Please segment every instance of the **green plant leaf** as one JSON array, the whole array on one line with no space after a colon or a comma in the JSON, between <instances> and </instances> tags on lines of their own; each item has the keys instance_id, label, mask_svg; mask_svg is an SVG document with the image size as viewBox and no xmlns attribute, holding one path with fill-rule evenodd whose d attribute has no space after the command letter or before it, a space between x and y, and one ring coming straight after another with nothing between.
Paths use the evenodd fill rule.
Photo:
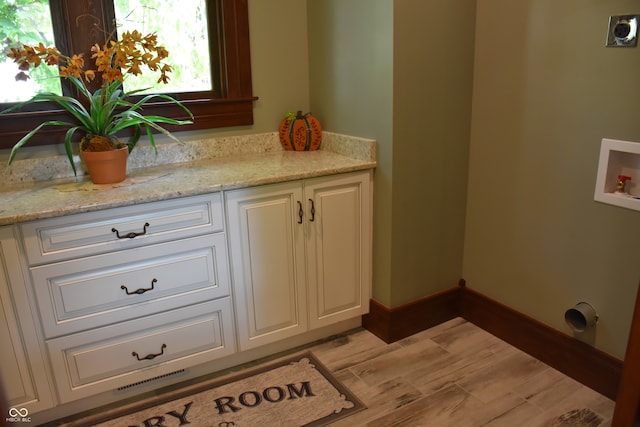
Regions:
<instances>
[{"instance_id":1,"label":"green plant leaf","mask_svg":"<svg viewBox=\"0 0 640 427\"><path fill-rule=\"evenodd\" d=\"M134 149L141 135L141 126L139 125L135 125L134 128L134 134L129 138L129 142L127 144L129 150L129 154ZM157 149L154 144L153 145L156 153L157 155Z\"/></svg>"},{"instance_id":2,"label":"green plant leaf","mask_svg":"<svg viewBox=\"0 0 640 427\"><path fill-rule=\"evenodd\" d=\"M73 152L71 144L72 138L76 131L81 130L81 126L76 126L68 129L65 135L64 142L66 154L75 176L77 176L77 172L75 164L73 160Z\"/></svg>"},{"instance_id":3,"label":"green plant leaf","mask_svg":"<svg viewBox=\"0 0 640 427\"><path fill-rule=\"evenodd\" d=\"M116 116L117 120L114 120L114 125L110 130L111 133L116 133L119 131L135 125L145 125L151 127L161 133L178 142L182 142L170 132L158 124L159 123L177 125L191 124L192 120L177 120L161 116L151 115L144 116L136 111L130 110L119 112Z\"/></svg>"},{"instance_id":4,"label":"green plant leaf","mask_svg":"<svg viewBox=\"0 0 640 427\"><path fill-rule=\"evenodd\" d=\"M144 125L145 128L147 136L149 139L150 144L154 149L157 154L157 148L154 137L153 138L153 133L150 126L148 125Z\"/></svg>"},{"instance_id":5,"label":"green plant leaf","mask_svg":"<svg viewBox=\"0 0 640 427\"><path fill-rule=\"evenodd\" d=\"M76 126L72 123L63 121L47 121L42 123L28 133L17 142L13 147L9 156L8 165L11 165L16 155L18 150L25 144L29 141L29 139L44 127L47 126L69 126L71 127Z\"/></svg>"},{"instance_id":6,"label":"green plant leaf","mask_svg":"<svg viewBox=\"0 0 640 427\"><path fill-rule=\"evenodd\" d=\"M142 107L143 104L155 98L163 99L169 101L174 104L177 105L185 111L189 116L191 120L194 120L194 117L191 111L178 100L168 95L162 94L151 94L144 97L135 104L136 108L133 109L137 110Z\"/></svg>"},{"instance_id":7,"label":"green plant leaf","mask_svg":"<svg viewBox=\"0 0 640 427\"><path fill-rule=\"evenodd\" d=\"M126 64L118 63L118 67L108 69L114 72L104 79L100 88L92 92L87 85L87 78L93 78L96 71L82 70L82 66L76 58L56 53L56 61L70 65L67 71L75 67L71 72L80 77L76 77L68 72L62 73L63 68L57 69L76 89L77 97L61 95L51 92L39 93L29 100L15 105L1 112L5 114L16 111L31 103L44 102L54 103L74 118L70 121L50 120L41 123L19 140L12 149L9 159L9 165L14 160L17 151L45 126L67 126L64 142L66 154L75 174L77 173L73 158L72 141L77 132L83 132L88 135L109 137L133 126L133 133L127 144L129 153L135 148L144 130L157 155L157 148L153 132L158 132L178 142L182 142L162 125L183 125L193 123L194 117L190 110L178 100L166 94L144 94L149 88L135 89L125 93L120 71L128 69L137 70L138 63L146 64L152 70L161 72L161 81L168 82L167 73L171 68L165 69L165 63L158 71L157 64L165 57L160 55L160 46L155 50L155 41L150 48L146 38L147 44L139 43L145 51L156 51L158 58L146 55L139 56L140 51L135 51L134 59L126 58ZM179 106L188 116L189 120L181 120L155 115L143 115L142 109L156 99L161 106L167 103ZM52 55L49 51L44 52L35 47L36 56ZM29 57L27 46L19 54ZM28 62L33 62L35 69L41 62L36 64L35 58L29 58ZM113 56L104 59L111 60L111 66L115 62ZM33 3L28 0L13 0L18 2ZM121 41L112 42L111 46L126 42ZM126 41L128 31L122 35ZM105 46L103 52L112 51ZM0 12L0 20L6 19ZM131 37L136 45L140 42ZM116 80L108 83L114 75ZM133 95L140 99L131 100ZM162 53L167 51L162 47ZM7 8L0 7L0 11Z\"/></svg>"}]
</instances>

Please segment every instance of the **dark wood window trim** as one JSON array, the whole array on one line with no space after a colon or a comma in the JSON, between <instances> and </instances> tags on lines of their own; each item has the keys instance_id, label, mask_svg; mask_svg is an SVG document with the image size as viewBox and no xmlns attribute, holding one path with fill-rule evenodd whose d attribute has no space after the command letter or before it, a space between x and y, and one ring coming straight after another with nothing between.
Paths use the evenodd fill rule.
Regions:
<instances>
[{"instance_id":1,"label":"dark wood window trim","mask_svg":"<svg viewBox=\"0 0 640 427\"><path fill-rule=\"evenodd\" d=\"M215 90L211 92L200 92L172 94L189 108L195 116L194 125L167 128L174 131L194 130L245 125L253 124L253 103L257 98L252 95L252 88L249 37L248 0L209 0L209 27L210 39L217 42L212 48L212 53L218 57L217 65L213 72ZM101 42L99 28L111 28L114 14L111 2L90 0L50 0L53 18L57 25L67 29L66 34L56 41L56 46L63 52L90 52L90 48L96 41ZM70 120L66 113L52 105L34 104L20 111L0 116L0 148L9 148L34 127L46 120ZM153 102L144 107L145 114L158 114L178 119L185 118L186 114L183 110L166 102ZM42 145L63 143L64 131L51 127L46 127L30 140L29 145ZM81 30L72 32L68 30L73 26ZM0 104L0 110L5 109L9 104Z\"/></svg>"}]
</instances>

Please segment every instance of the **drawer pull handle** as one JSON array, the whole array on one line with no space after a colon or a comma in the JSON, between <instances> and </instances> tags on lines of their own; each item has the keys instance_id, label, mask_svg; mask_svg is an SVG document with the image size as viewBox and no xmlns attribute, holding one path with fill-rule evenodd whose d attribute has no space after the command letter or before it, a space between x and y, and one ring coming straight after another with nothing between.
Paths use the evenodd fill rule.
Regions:
<instances>
[{"instance_id":1,"label":"drawer pull handle","mask_svg":"<svg viewBox=\"0 0 640 427\"><path fill-rule=\"evenodd\" d=\"M132 352L132 356L136 357L138 361L149 360L151 360L155 358L164 354L164 351L167 346L166 344L162 344L161 351L160 353L154 354L150 354L146 356L141 358L138 354L137 352Z\"/></svg>"},{"instance_id":2,"label":"drawer pull handle","mask_svg":"<svg viewBox=\"0 0 640 427\"><path fill-rule=\"evenodd\" d=\"M138 233L134 232L130 232L130 233L124 235L120 235L119 231L115 228L112 228L112 232L116 233L117 238L120 239L132 239L139 236L144 235L147 233L147 228L151 225L148 223L149 222L145 223L143 227L143 231Z\"/></svg>"},{"instance_id":3,"label":"drawer pull handle","mask_svg":"<svg viewBox=\"0 0 640 427\"><path fill-rule=\"evenodd\" d=\"M315 209L315 205L313 199L310 198L308 199L311 205L311 209L310 211L311 215L310 222L314 222L315 218L315 213L316 213Z\"/></svg>"},{"instance_id":4,"label":"drawer pull handle","mask_svg":"<svg viewBox=\"0 0 640 427\"><path fill-rule=\"evenodd\" d=\"M154 286L156 282L157 284L157 279L154 278L151 282L151 287L149 288L140 288L134 291L130 292L126 286L124 285L121 286L121 289L125 290L126 294L128 295L132 295L136 294L140 295L148 291L154 290Z\"/></svg>"},{"instance_id":5,"label":"drawer pull handle","mask_svg":"<svg viewBox=\"0 0 640 427\"><path fill-rule=\"evenodd\" d=\"M298 218L299 216L298 224L302 224L303 222L303 217L304 213L302 205L303 204L299 201L297 201L298 205Z\"/></svg>"}]
</instances>

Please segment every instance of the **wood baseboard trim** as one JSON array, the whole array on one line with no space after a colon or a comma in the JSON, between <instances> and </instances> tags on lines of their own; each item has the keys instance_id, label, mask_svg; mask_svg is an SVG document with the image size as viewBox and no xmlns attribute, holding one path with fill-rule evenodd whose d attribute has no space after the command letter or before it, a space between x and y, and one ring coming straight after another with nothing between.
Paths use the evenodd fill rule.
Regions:
<instances>
[{"instance_id":1,"label":"wood baseboard trim","mask_svg":"<svg viewBox=\"0 0 640 427\"><path fill-rule=\"evenodd\" d=\"M388 308L372 299L370 314L363 316L363 326L388 344L457 317L461 317L536 358L579 382L613 400L617 398L622 372L622 361L595 348L466 287L463 280L459 286L399 307Z\"/></svg>"},{"instance_id":2,"label":"wood baseboard trim","mask_svg":"<svg viewBox=\"0 0 640 427\"><path fill-rule=\"evenodd\" d=\"M374 300L370 301L370 312L363 316L362 322L364 327L387 343L391 343L459 316L459 305L461 288L455 288L397 307L389 308Z\"/></svg>"},{"instance_id":3,"label":"wood baseboard trim","mask_svg":"<svg viewBox=\"0 0 640 427\"><path fill-rule=\"evenodd\" d=\"M472 323L576 380L613 400L617 398L622 371L622 361L587 344L561 332L464 286L460 295L460 316Z\"/></svg>"}]
</instances>

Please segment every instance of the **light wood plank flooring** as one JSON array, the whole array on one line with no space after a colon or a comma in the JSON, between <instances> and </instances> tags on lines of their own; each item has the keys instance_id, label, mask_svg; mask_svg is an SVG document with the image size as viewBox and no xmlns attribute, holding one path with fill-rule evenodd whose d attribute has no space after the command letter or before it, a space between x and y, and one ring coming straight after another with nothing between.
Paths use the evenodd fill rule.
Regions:
<instances>
[{"instance_id":1,"label":"light wood plank flooring","mask_svg":"<svg viewBox=\"0 0 640 427\"><path fill-rule=\"evenodd\" d=\"M367 331L359 331L310 347L315 355L348 387L368 406L366 410L332 425L338 426L400 426L469 427L609 426L615 403L504 342L463 319L457 318L392 344L386 344Z\"/></svg>"},{"instance_id":2,"label":"light wood plank flooring","mask_svg":"<svg viewBox=\"0 0 640 427\"><path fill-rule=\"evenodd\" d=\"M281 354L246 364L246 369L301 351L311 350L326 367L367 405L368 409L332 424L337 427L378 426L481 427L513 427L610 426L614 407L614 402L573 380L461 318L457 318L392 344L387 344L366 330L359 330ZM52 425L84 426L88 423L79 418L69 423L61 422ZM107 408L100 408L90 412L105 414L111 411ZM238 368L230 369L237 375ZM172 387L170 393L179 391ZM213 375L227 375L221 372Z\"/></svg>"}]
</instances>

